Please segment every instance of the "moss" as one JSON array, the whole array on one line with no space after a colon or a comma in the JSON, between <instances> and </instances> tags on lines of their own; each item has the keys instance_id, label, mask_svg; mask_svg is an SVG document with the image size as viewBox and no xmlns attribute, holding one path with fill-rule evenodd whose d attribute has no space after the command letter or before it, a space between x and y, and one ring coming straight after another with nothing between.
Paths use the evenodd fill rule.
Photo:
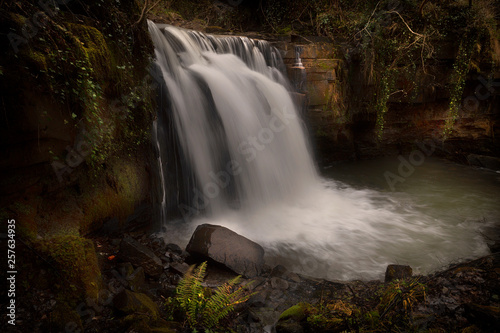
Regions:
<instances>
[{"instance_id":1,"label":"moss","mask_svg":"<svg viewBox=\"0 0 500 333\"><path fill-rule=\"evenodd\" d=\"M128 290L124 290L116 296L113 302L116 308L125 313L129 315L125 317L124 322L144 321L144 320L148 321L151 320L155 321L159 318L159 313L158 306L147 295L142 293L134 292Z\"/></svg>"},{"instance_id":2,"label":"moss","mask_svg":"<svg viewBox=\"0 0 500 333\"><path fill-rule=\"evenodd\" d=\"M66 23L67 27L75 39L74 44L83 54L92 72L91 75L97 82L105 82L106 78L109 74L110 70L110 53L103 35L100 31L93 27L74 23Z\"/></svg>"},{"instance_id":3,"label":"moss","mask_svg":"<svg viewBox=\"0 0 500 333\"><path fill-rule=\"evenodd\" d=\"M50 312L49 317L49 321L50 327L50 331L65 331L69 328L79 329L79 331L83 330L83 327L80 316L75 309L71 307L66 303L61 302L56 305L53 311Z\"/></svg>"},{"instance_id":4,"label":"moss","mask_svg":"<svg viewBox=\"0 0 500 333\"><path fill-rule=\"evenodd\" d=\"M28 65L30 65L34 68L36 72L41 71L46 72L48 70L46 56L40 52L34 51L31 50L28 55L28 62L27 60Z\"/></svg>"},{"instance_id":5,"label":"moss","mask_svg":"<svg viewBox=\"0 0 500 333\"><path fill-rule=\"evenodd\" d=\"M10 13L10 18L12 22L16 24L19 28L23 27L26 23L27 18L25 16L18 14L14 13Z\"/></svg>"},{"instance_id":6,"label":"moss","mask_svg":"<svg viewBox=\"0 0 500 333\"><path fill-rule=\"evenodd\" d=\"M311 308L311 305L307 303L303 303L301 302L291 307L286 310L280 315L279 320L286 320L291 319L295 320L300 321L306 317L307 313Z\"/></svg>"},{"instance_id":7,"label":"moss","mask_svg":"<svg viewBox=\"0 0 500 333\"><path fill-rule=\"evenodd\" d=\"M10 218L16 218L16 227L18 235L22 237L27 240L35 239L38 232L38 226L36 222L37 207L37 200L27 201L23 200L19 200L11 204L7 209L12 213L7 213Z\"/></svg>"},{"instance_id":8,"label":"moss","mask_svg":"<svg viewBox=\"0 0 500 333\"><path fill-rule=\"evenodd\" d=\"M133 213L136 205L143 200L146 190L146 186L144 178L138 165L133 161L122 159L115 159L108 161L107 171L101 176L104 179L97 181L102 185L98 187L91 187L93 184L89 178L88 188L82 198L82 206L84 213L84 219L81 224L80 230L83 235L100 227L105 220L111 217L117 217L121 222L125 222L126 218Z\"/></svg>"},{"instance_id":9,"label":"moss","mask_svg":"<svg viewBox=\"0 0 500 333\"><path fill-rule=\"evenodd\" d=\"M69 235L63 236L57 236L47 240L43 240L36 244L37 249L52 265L56 270L56 274L62 278L57 281L55 286L61 291L60 295L62 299L74 302L88 298L97 299L101 280L101 274L98 266L98 262L93 243L89 240L79 236Z\"/></svg>"}]
</instances>

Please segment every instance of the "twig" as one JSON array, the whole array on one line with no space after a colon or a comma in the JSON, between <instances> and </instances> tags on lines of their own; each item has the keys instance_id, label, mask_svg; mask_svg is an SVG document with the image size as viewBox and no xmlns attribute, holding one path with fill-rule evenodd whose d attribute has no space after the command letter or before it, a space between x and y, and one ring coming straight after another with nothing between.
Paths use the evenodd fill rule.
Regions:
<instances>
[{"instance_id":1,"label":"twig","mask_svg":"<svg viewBox=\"0 0 500 333\"><path fill-rule=\"evenodd\" d=\"M363 29L362 29L355 34L355 36L362 32L362 31L366 30L371 37L371 33L367 30L366 29L368 26L371 20L371 19L375 13L376 9L377 11L378 6L380 3L380 1L378 1L368 20L368 21L365 25Z\"/></svg>"},{"instance_id":2,"label":"twig","mask_svg":"<svg viewBox=\"0 0 500 333\"><path fill-rule=\"evenodd\" d=\"M425 36L421 34L414 32L406 22L402 16L401 16L399 12L393 10L385 12L388 14L394 14L394 13L398 15L406 26L411 33L413 34L424 38Z\"/></svg>"},{"instance_id":3,"label":"twig","mask_svg":"<svg viewBox=\"0 0 500 333\"><path fill-rule=\"evenodd\" d=\"M149 1L150 0L145 0L145 3L143 8L141 14L140 18L134 24L134 26L139 24L143 21L146 14L150 11L157 5L162 1L160 0L159 0L155 3L148 9L147 8Z\"/></svg>"}]
</instances>

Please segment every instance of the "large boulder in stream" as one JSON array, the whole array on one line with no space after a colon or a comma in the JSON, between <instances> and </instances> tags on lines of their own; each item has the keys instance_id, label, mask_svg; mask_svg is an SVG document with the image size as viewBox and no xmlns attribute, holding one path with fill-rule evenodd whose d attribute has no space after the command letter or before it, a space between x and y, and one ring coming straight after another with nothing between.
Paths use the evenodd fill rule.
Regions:
<instances>
[{"instance_id":1,"label":"large boulder in stream","mask_svg":"<svg viewBox=\"0 0 500 333\"><path fill-rule=\"evenodd\" d=\"M224 265L236 273L248 278L256 276L261 273L264 263L264 249L258 244L234 232L227 228L221 226L206 224L201 224L195 231L192 236L186 249L190 254L209 258Z\"/></svg>"}]
</instances>

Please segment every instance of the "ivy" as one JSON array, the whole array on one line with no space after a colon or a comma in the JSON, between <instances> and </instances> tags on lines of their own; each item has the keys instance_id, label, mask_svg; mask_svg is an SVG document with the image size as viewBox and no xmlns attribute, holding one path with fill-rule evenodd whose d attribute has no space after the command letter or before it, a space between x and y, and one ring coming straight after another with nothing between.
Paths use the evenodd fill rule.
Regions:
<instances>
[{"instance_id":1,"label":"ivy","mask_svg":"<svg viewBox=\"0 0 500 333\"><path fill-rule=\"evenodd\" d=\"M476 42L476 38L466 38L460 43L458 55L453 65L453 71L451 76L450 97L448 118L446 121L443 134L444 138L448 137L452 132L454 125L459 116L459 111L461 107L462 97L465 87L466 80L470 65L474 46Z\"/></svg>"}]
</instances>

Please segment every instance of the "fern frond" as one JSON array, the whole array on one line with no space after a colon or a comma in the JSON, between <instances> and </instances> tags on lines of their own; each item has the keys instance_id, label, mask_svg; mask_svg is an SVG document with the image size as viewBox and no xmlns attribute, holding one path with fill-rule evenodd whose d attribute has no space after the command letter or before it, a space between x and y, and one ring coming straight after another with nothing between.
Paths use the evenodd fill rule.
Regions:
<instances>
[{"instance_id":1,"label":"fern frond","mask_svg":"<svg viewBox=\"0 0 500 333\"><path fill-rule=\"evenodd\" d=\"M177 286L176 291L176 299L185 312L188 325L192 328L203 326L206 330L218 325L221 320L234 310L234 306L247 301L247 300L256 293L246 294L246 287L239 286L234 290L236 285L240 282L241 276L237 276L218 287L210 297L205 297L205 289L202 285L206 273L207 261L197 267L191 266Z\"/></svg>"}]
</instances>

